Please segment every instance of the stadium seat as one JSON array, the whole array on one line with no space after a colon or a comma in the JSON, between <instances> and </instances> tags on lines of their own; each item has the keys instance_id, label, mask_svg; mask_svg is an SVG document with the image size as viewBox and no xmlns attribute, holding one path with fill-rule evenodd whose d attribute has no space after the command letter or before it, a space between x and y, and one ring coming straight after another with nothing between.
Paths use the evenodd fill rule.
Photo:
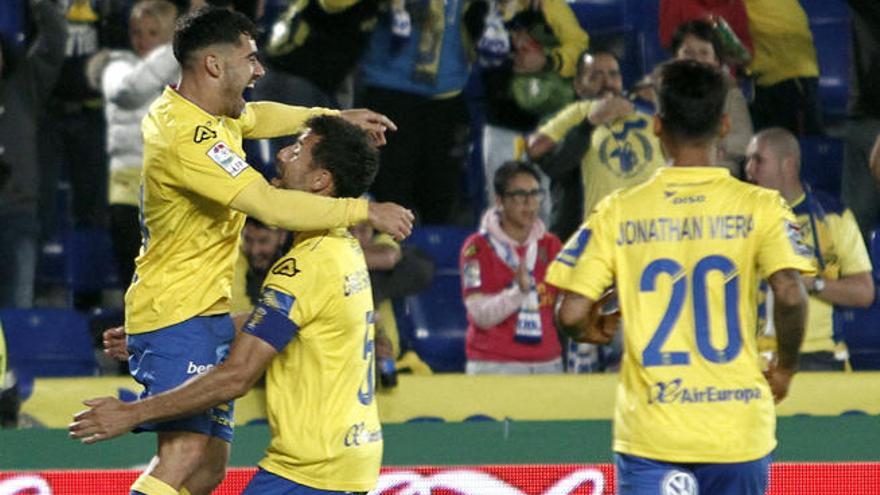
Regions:
<instances>
[{"instance_id":1,"label":"stadium seat","mask_svg":"<svg viewBox=\"0 0 880 495\"><path fill-rule=\"evenodd\" d=\"M451 225L423 225L415 228L407 241L410 244L417 246L427 252L435 260L436 274L458 274L458 263L460 250L464 241L474 230L469 228Z\"/></svg>"},{"instance_id":2,"label":"stadium seat","mask_svg":"<svg viewBox=\"0 0 880 495\"><path fill-rule=\"evenodd\" d=\"M620 34L628 29L625 16L627 4L626 0L573 0L569 5L583 28L588 32L591 37L597 35Z\"/></svg>"},{"instance_id":3,"label":"stadium seat","mask_svg":"<svg viewBox=\"0 0 880 495\"><path fill-rule=\"evenodd\" d=\"M409 317L410 323L406 325L399 325L400 331L409 335L402 335L409 343L421 359L427 363L434 372L463 372L465 363L465 336L468 323L461 295L460 278L457 273L437 273L429 288L416 295L405 298L405 310L404 315Z\"/></svg>"},{"instance_id":4,"label":"stadium seat","mask_svg":"<svg viewBox=\"0 0 880 495\"><path fill-rule=\"evenodd\" d=\"M5 0L3 8L0 8L0 34L4 39L17 45L21 45L25 38L25 4L24 0Z\"/></svg>"},{"instance_id":5,"label":"stadium seat","mask_svg":"<svg viewBox=\"0 0 880 495\"><path fill-rule=\"evenodd\" d=\"M841 179L844 155L844 145L841 139L817 136L813 137L801 138L800 143L802 156L801 165L801 179L815 189L822 190L839 198L841 189Z\"/></svg>"},{"instance_id":6,"label":"stadium seat","mask_svg":"<svg viewBox=\"0 0 880 495\"><path fill-rule=\"evenodd\" d=\"M808 16L820 69L820 98L826 123L840 122L845 118L850 76L851 29L849 12L845 0L801 0L802 5Z\"/></svg>"},{"instance_id":7,"label":"stadium seat","mask_svg":"<svg viewBox=\"0 0 880 495\"><path fill-rule=\"evenodd\" d=\"M627 50L621 62L622 66L622 72L626 75L628 65L637 64L632 70L635 76L625 80L625 87L631 87L642 75L650 73L656 65L669 59L670 55L661 45L659 37L659 0L627 0L625 14L627 23L633 26L635 31L632 41L628 40Z\"/></svg>"},{"instance_id":8,"label":"stadium seat","mask_svg":"<svg viewBox=\"0 0 880 495\"><path fill-rule=\"evenodd\" d=\"M41 254L37 276L39 281L45 284L62 285L73 291L90 291L123 287L123 282L119 280L113 247L109 232L101 228L79 228L65 232L59 242L45 246Z\"/></svg>"},{"instance_id":9,"label":"stadium seat","mask_svg":"<svg viewBox=\"0 0 880 495\"><path fill-rule=\"evenodd\" d=\"M599 49L610 50L619 56L625 87L629 87L640 79L657 61L667 58L657 40L657 0L572 0L569 4L580 24L590 35L590 48L594 50Z\"/></svg>"},{"instance_id":10,"label":"stadium seat","mask_svg":"<svg viewBox=\"0 0 880 495\"><path fill-rule=\"evenodd\" d=\"M28 387L34 377L61 376L86 376L98 374L98 364L95 357L93 343L86 317L75 311L64 309L1 309L0 318L7 347L9 369L14 370L20 385L24 386L21 396L26 397L29 393Z\"/></svg>"}]
</instances>

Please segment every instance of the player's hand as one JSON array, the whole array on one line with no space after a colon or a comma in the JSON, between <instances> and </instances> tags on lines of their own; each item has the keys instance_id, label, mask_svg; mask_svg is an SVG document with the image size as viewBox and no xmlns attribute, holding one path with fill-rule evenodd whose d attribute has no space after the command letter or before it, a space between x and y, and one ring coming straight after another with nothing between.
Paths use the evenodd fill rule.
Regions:
<instances>
[{"instance_id":1,"label":"player's hand","mask_svg":"<svg viewBox=\"0 0 880 495\"><path fill-rule=\"evenodd\" d=\"M788 394L791 381L796 371L780 368L778 368L775 362L769 362L766 372L764 370L764 375L769 385L774 398L775 403L780 403Z\"/></svg>"},{"instance_id":2,"label":"player's hand","mask_svg":"<svg viewBox=\"0 0 880 495\"><path fill-rule=\"evenodd\" d=\"M602 345L609 344L613 339L617 331L621 317L621 313L618 307L608 308L608 306L616 300L616 291L612 289L605 292L591 307L589 321L592 323L587 333L590 337L589 342Z\"/></svg>"},{"instance_id":3,"label":"player's hand","mask_svg":"<svg viewBox=\"0 0 880 495\"><path fill-rule=\"evenodd\" d=\"M347 121L360 127L368 133L376 145L379 146L386 144L385 133L387 130L396 131L398 127L386 116L368 109L351 109L341 111L340 116Z\"/></svg>"},{"instance_id":4,"label":"player's hand","mask_svg":"<svg viewBox=\"0 0 880 495\"><path fill-rule=\"evenodd\" d=\"M125 361L128 359L129 355L126 342L126 337L123 326L118 326L104 331L102 335L103 341L104 353L112 358L121 361Z\"/></svg>"},{"instance_id":5,"label":"player's hand","mask_svg":"<svg viewBox=\"0 0 880 495\"><path fill-rule=\"evenodd\" d=\"M408 209L393 203L388 202L382 203L370 202L368 209L368 222L376 229L389 234L393 236L395 240L400 241L404 239L411 234L414 218L413 213Z\"/></svg>"},{"instance_id":6,"label":"player's hand","mask_svg":"<svg viewBox=\"0 0 880 495\"><path fill-rule=\"evenodd\" d=\"M68 425L69 437L73 439L79 439L82 443L89 444L110 439L131 431L137 424L136 420L130 410L129 405L113 397L104 397L86 400L82 403L91 408L75 414L73 422Z\"/></svg>"}]
</instances>

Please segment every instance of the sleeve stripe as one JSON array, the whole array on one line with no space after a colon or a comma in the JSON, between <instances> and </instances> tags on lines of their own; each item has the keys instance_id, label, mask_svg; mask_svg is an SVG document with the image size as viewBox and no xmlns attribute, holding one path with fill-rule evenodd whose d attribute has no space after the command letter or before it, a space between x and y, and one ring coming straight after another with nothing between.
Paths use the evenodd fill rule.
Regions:
<instances>
[{"instance_id":1,"label":"sleeve stripe","mask_svg":"<svg viewBox=\"0 0 880 495\"><path fill-rule=\"evenodd\" d=\"M268 305L262 301L254 310L244 327L243 332L253 335L263 340L272 346L280 353L288 343L299 332L299 327L292 321L288 318L287 314L275 307ZM295 300L291 295L291 306Z\"/></svg>"}]
</instances>

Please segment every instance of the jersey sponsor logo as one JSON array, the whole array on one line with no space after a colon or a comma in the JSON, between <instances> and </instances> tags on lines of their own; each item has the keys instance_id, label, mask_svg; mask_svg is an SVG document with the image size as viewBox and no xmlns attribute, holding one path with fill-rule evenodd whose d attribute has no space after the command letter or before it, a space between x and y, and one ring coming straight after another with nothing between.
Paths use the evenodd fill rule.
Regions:
<instances>
[{"instance_id":1,"label":"jersey sponsor logo","mask_svg":"<svg viewBox=\"0 0 880 495\"><path fill-rule=\"evenodd\" d=\"M678 193L674 191L664 191L664 195L665 199L669 200L673 205L680 205L693 204L704 203L706 200L706 196L704 195L677 196Z\"/></svg>"},{"instance_id":2,"label":"jersey sponsor logo","mask_svg":"<svg viewBox=\"0 0 880 495\"><path fill-rule=\"evenodd\" d=\"M296 259L291 257L292 258L286 258L280 261L272 268L271 272L272 274L281 275L289 277L293 277L303 270L297 269L297 263Z\"/></svg>"},{"instance_id":3,"label":"jersey sponsor logo","mask_svg":"<svg viewBox=\"0 0 880 495\"><path fill-rule=\"evenodd\" d=\"M210 364L202 365L189 361L187 367L187 372L186 370L187 375L192 375L196 374L199 375L203 374L207 372L214 367L214 364Z\"/></svg>"},{"instance_id":4,"label":"jersey sponsor logo","mask_svg":"<svg viewBox=\"0 0 880 495\"><path fill-rule=\"evenodd\" d=\"M345 447L356 447L370 443L382 440L382 433L381 428L370 432L367 428L364 422L360 422L351 426L347 431L343 442Z\"/></svg>"},{"instance_id":5,"label":"jersey sponsor logo","mask_svg":"<svg viewBox=\"0 0 880 495\"><path fill-rule=\"evenodd\" d=\"M808 257L812 257L812 249L804 241L800 226L798 223L785 219L784 222L785 232L790 242L795 253L801 256Z\"/></svg>"},{"instance_id":6,"label":"jersey sponsor logo","mask_svg":"<svg viewBox=\"0 0 880 495\"><path fill-rule=\"evenodd\" d=\"M697 481L693 474L683 471L673 470L665 475L661 482L661 495L698 495L697 485Z\"/></svg>"},{"instance_id":7,"label":"jersey sponsor logo","mask_svg":"<svg viewBox=\"0 0 880 495\"><path fill-rule=\"evenodd\" d=\"M463 268L463 282L465 289L473 289L481 287L481 277L480 266L478 260L471 260L466 262Z\"/></svg>"},{"instance_id":8,"label":"jersey sponsor logo","mask_svg":"<svg viewBox=\"0 0 880 495\"><path fill-rule=\"evenodd\" d=\"M682 404L728 402L742 402L746 404L762 397L761 390L757 387L751 388L722 389L714 386L696 387L690 387L684 386L681 377L667 382L656 382L649 391L648 404Z\"/></svg>"},{"instance_id":9,"label":"jersey sponsor logo","mask_svg":"<svg viewBox=\"0 0 880 495\"><path fill-rule=\"evenodd\" d=\"M208 156L231 176L236 177L249 166L247 162L239 156L225 143L221 141L214 145L207 153Z\"/></svg>"},{"instance_id":10,"label":"jersey sponsor logo","mask_svg":"<svg viewBox=\"0 0 880 495\"><path fill-rule=\"evenodd\" d=\"M213 139L217 137L217 133L213 130L207 127L202 125L198 125L195 129L193 139L194 143L199 144L207 140Z\"/></svg>"},{"instance_id":11,"label":"jersey sponsor logo","mask_svg":"<svg viewBox=\"0 0 880 495\"><path fill-rule=\"evenodd\" d=\"M366 269L362 269L344 276L344 296L347 297L355 294L369 288L370 287L369 274Z\"/></svg>"}]
</instances>

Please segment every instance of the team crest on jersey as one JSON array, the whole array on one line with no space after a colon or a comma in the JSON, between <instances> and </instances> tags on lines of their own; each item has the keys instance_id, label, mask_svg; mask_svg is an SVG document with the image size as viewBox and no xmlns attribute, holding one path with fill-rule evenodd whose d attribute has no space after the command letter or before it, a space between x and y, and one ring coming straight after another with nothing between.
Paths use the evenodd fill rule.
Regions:
<instances>
[{"instance_id":1,"label":"team crest on jersey","mask_svg":"<svg viewBox=\"0 0 880 495\"><path fill-rule=\"evenodd\" d=\"M653 160L655 151L650 140L646 135L647 120L640 119L635 121L624 122L622 129L618 131L610 130L611 135L605 138L600 144L598 150L601 163L616 176L623 178L633 177L638 174Z\"/></svg>"},{"instance_id":2,"label":"team crest on jersey","mask_svg":"<svg viewBox=\"0 0 880 495\"><path fill-rule=\"evenodd\" d=\"M221 141L214 145L207 153L209 157L229 174L233 177L237 177L240 173L248 167L247 162L239 156L225 143Z\"/></svg>"},{"instance_id":3,"label":"team crest on jersey","mask_svg":"<svg viewBox=\"0 0 880 495\"><path fill-rule=\"evenodd\" d=\"M813 254L812 249L804 242L800 226L798 223L785 219L784 222L785 233L789 240L795 253L802 256L811 258Z\"/></svg>"},{"instance_id":4,"label":"team crest on jersey","mask_svg":"<svg viewBox=\"0 0 880 495\"><path fill-rule=\"evenodd\" d=\"M216 138L217 134L214 130L202 125L198 125L195 130L193 139L194 143L198 144L204 141Z\"/></svg>"},{"instance_id":5,"label":"team crest on jersey","mask_svg":"<svg viewBox=\"0 0 880 495\"><path fill-rule=\"evenodd\" d=\"M661 483L661 495L697 495L697 481L693 474L682 471L674 470L665 475Z\"/></svg>"},{"instance_id":6,"label":"team crest on jersey","mask_svg":"<svg viewBox=\"0 0 880 495\"><path fill-rule=\"evenodd\" d=\"M297 263L296 259L291 257L292 258L287 258L280 261L273 267L271 273L274 274L281 275L289 277L293 277L303 270L297 269Z\"/></svg>"},{"instance_id":7,"label":"team crest on jersey","mask_svg":"<svg viewBox=\"0 0 880 495\"><path fill-rule=\"evenodd\" d=\"M479 288L481 285L481 279L480 266L478 260L471 260L466 262L463 268L463 282L465 289L470 289Z\"/></svg>"}]
</instances>

